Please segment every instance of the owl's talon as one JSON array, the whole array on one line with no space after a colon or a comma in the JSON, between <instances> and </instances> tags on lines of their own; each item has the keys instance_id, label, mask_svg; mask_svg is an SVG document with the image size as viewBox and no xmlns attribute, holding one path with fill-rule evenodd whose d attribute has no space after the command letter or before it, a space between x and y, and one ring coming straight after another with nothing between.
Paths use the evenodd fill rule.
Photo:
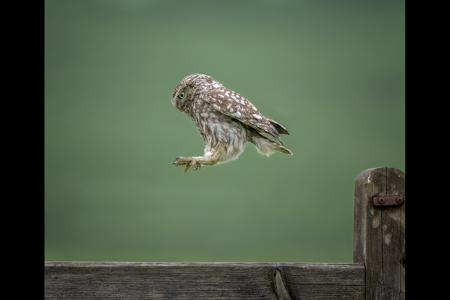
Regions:
<instances>
[{"instance_id":1,"label":"owl's talon","mask_svg":"<svg viewBox=\"0 0 450 300\"><path fill-rule=\"evenodd\" d=\"M201 168L201 164L197 162L193 162L193 164L191 161L192 168L193 166L194 171L199 170Z\"/></svg>"},{"instance_id":2,"label":"owl's talon","mask_svg":"<svg viewBox=\"0 0 450 300\"><path fill-rule=\"evenodd\" d=\"M184 170L184 174L185 173L192 167L194 171L199 170L201 168L201 164L198 163L198 162L191 160L186 160L181 163L176 162L178 163L175 165L179 165L184 164L186 165Z\"/></svg>"},{"instance_id":3,"label":"owl's talon","mask_svg":"<svg viewBox=\"0 0 450 300\"><path fill-rule=\"evenodd\" d=\"M178 161L182 158L180 157L176 157L173 161L169 166L173 165L177 166L182 164L184 163Z\"/></svg>"}]
</instances>

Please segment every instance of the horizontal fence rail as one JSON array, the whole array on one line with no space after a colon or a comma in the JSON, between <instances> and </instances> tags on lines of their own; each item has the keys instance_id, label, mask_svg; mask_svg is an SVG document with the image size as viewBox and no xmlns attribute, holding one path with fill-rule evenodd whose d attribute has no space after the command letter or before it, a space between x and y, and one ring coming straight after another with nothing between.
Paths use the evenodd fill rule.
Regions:
<instances>
[{"instance_id":1,"label":"horizontal fence rail","mask_svg":"<svg viewBox=\"0 0 450 300\"><path fill-rule=\"evenodd\" d=\"M312 263L149 263L123 262L45 262L45 286L47 298L62 299L100 299L104 298L127 299L277 299L290 299L288 295L294 295L296 299L364 299L365 282L364 265L360 263L340 264Z\"/></svg>"},{"instance_id":2,"label":"horizontal fence rail","mask_svg":"<svg viewBox=\"0 0 450 300\"><path fill-rule=\"evenodd\" d=\"M355 181L354 238L354 263L170 263L128 262L45 262L45 299L237 299L275 299L279 300L312 299L405 299L405 173L395 168L380 167L366 170L357 176Z\"/></svg>"}]
</instances>

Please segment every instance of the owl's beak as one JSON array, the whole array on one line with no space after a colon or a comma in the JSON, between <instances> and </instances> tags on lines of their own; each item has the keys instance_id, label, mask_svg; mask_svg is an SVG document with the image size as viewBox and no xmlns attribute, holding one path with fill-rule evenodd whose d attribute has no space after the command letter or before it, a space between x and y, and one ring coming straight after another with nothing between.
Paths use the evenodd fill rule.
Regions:
<instances>
[{"instance_id":1,"label":"owl's beak","mask_svg":"<svg viewBox=\"0 0 450 300\"><path fill-rule=\"evenodd\" d=\"M184 99L179 99L181 100L176 101L176 107L181 113L182 111L182 110L184 107L186 103L187 102L182 100Z\"/></svg>"}]
</instances>

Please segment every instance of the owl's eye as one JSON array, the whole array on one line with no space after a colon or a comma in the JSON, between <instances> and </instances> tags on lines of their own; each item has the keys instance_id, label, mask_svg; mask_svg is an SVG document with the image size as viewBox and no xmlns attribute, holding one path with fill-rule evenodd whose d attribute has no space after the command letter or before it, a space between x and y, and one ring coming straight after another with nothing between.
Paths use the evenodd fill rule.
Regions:
<instances>
[{"instance_id":1,"label":"owl's eye","mask_svg":"<svg viewBox=\"0 0 450 300\"><path fill-rule=\"evenodd\" d=\"M185 92L184 91L183 91L179 93L178 96L181 100L184 96L185 94Z\"/></svg>"}]
</instances>

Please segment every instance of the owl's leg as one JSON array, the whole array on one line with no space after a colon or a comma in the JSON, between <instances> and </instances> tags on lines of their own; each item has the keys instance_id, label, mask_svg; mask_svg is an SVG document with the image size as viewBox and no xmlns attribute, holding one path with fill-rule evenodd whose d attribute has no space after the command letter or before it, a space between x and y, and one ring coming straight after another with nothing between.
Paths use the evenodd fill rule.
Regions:
<instances>
[{"instance_id":1,"label":"owl's leg","mask_svg":"<svg viewBox=\"0 0 450 300\"><path fill-rule=\"evenodd\" d=\"M199 157L176 157L172 163L171 165L179 166L180 165L186 165L185 169L185 173L190 167L193 167L195 171L196 170L200 169L202 164L203 165L214 165L218 162L219 158L218 155L212 154L210 151L203 156Z\"/></svg>"}]
</instances>

